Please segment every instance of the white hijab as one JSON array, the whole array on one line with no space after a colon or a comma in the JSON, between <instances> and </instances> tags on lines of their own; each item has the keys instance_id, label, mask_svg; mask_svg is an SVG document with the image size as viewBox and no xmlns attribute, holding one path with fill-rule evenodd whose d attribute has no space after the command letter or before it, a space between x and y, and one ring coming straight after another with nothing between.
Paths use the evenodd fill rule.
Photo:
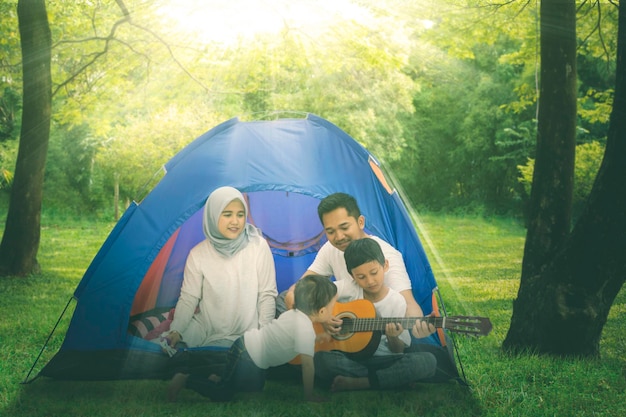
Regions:
<instances>
[{"instance_id":1,"label":"white hijab","mask_svg":"<svg viewBox=\"0 0 626 417\"><path fill-rule=\"evenodd\" d=\"M257 236L261 234L257 228L248 223L245 224L243 232L235 239L230 239L226 238L219 232L217 224L222 212L228 204L234 200L238 200L243 204L246 220L248 215L248 208L242 193L232 187L225 186L215 189L208 197L204 208L203 223L203 231L206 237L217 251L226 257L230 257L247 246L251 236Z\"/></svg>"}]
</instances>

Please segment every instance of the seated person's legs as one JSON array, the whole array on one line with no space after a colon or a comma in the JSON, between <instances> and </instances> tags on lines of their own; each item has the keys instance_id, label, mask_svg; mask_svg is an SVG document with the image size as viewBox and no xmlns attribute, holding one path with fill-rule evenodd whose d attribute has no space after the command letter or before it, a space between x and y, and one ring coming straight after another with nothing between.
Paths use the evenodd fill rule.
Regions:
<instances>
[{"instance_id":1,"label":"seated person's legs","mask_svg":"<svg viewBox=\"0 0 626 417\"><path fill-rule=\"evenodd\" d=\"M425 380L435 375L437 364L436 358L432 353L426 352L413 352L403 354L401 358L395 361L388 367L376 370L372 370L372 375L370 375L370 381L374 381L371 388L389 389L396 388L403 388L414 382Z\"/></svg>"},{"instance_id":2,"label":"seated person's legs","mask_svg":"<svg viewBox=\"0 0 626 417\"><path fill-rule=\"evenodd\" d=\"M368 373L368 368L362 364L348 358L344 353L337 351L321 351L315 353L314 358L316 376L325 382L330 382L338 375L354 377L365 377Z\"/></svg>"}]
</instances>

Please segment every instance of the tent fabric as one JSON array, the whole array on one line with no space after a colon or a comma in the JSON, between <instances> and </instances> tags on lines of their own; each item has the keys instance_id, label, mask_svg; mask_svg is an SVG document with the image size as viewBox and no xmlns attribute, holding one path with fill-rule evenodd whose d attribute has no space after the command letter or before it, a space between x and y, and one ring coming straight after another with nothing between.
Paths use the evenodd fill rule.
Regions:
<instances>
[{"instance_id":1,"label":"tent fabric","mask_svg":"<svg viewBox=\"0 0 626 417\"><path fill-rule=\"evenodd\" d=\"M67 379L96 379L153 377L160 374L154 367L162 366L163 356L158 345L131 335L128 331L130 317L155 309L174 306L179 294L186 257L191 247L203 239L201 220L204 201L214 189L227 184L238 189L248 198L250 210L249 220L262 230L272 249L276 265L278 290L284 290L297 280L312 261L318 249L326 239L317 214L317 205L322 198L334 192L344 192L355 196L366 219L366 231L384 239L403 252L415 296L426 314L432 311L436 281L405 204L383 175L378 162L365 148L335 125L310 113L306 118L243 122L235 118L222 123L199 137L174 156L165 166L166 174L141 202L131 204L103 244L74 292L76 307L60 350L42 370L39 375ZM90 366L96 361L107 366Z\"/></svg>"}]
</instances>

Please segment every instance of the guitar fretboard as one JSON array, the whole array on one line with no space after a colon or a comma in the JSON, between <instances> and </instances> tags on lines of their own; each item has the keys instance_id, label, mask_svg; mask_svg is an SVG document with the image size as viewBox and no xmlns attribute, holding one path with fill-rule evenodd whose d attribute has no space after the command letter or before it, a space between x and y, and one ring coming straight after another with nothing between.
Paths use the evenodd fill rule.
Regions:
<instances>
[{"instance_id":1,"label":"guitar fretboard","mask_svg":"<svg viewBox=\"0 0 626 417\"><path fill-rule=\"evenodd\" d=\"M446 317L413 317L391 318L354 318L344 317L343 319L342 329L347 332L367 332L371 331L384 330L387 324L392 323L400 323L404 329L411 329L417 320L421 320L430 324L437 328L445 328Z\"/></svg>"}]
</instances>

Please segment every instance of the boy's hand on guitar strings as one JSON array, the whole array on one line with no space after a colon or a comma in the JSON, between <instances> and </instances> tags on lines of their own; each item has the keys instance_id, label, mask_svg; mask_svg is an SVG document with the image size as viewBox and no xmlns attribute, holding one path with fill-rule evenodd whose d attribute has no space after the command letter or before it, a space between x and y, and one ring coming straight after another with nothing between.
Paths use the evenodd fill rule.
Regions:
<instances>
[{"instance_id":1,"label":"boy's hand on guitar strings","mask_svg":"<svg viewBox=\"0 0 626 417\"><path fill-rule=\"evenodd\" d=\"M400 323L387 323L385 327L385 335L389 337L398 337L404 330L404 329Z\"/></svg>"}]
</instances>

